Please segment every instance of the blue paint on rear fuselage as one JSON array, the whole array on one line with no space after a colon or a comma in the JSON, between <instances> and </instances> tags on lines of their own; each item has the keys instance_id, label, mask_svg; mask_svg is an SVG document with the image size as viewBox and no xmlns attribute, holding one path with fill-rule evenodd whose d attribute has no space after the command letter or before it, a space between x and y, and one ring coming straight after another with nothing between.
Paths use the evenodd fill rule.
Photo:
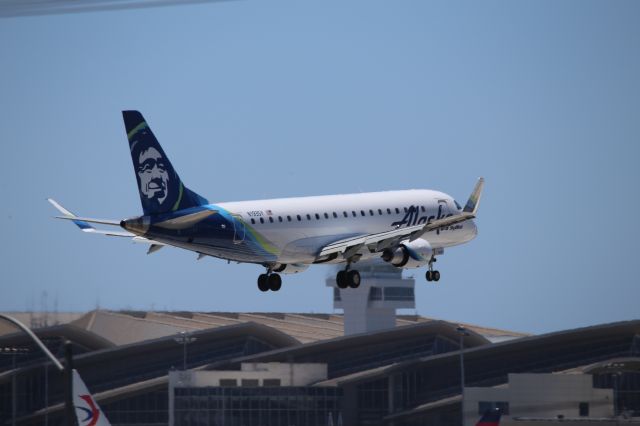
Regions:
<instances>
[{"instance_id":1,"label":"blue paint on rear fuselage","mask_svg":"<svg viewBox=\"0 0 640 426\"><path fill-rule=\"evenodd\" d=\"M149 227L144 236L150 239L210 255L240 262L261 263L275 262L278 257L272 246L270 250L266 249L264 238L259 235L239 218L234 217L226 210L216 205L205 205L151 217ZM155 224L199 212L204 210L215 210L216 213L198 222L192 226L180 229L168 229Z\"/></svg>"}]
</instances>

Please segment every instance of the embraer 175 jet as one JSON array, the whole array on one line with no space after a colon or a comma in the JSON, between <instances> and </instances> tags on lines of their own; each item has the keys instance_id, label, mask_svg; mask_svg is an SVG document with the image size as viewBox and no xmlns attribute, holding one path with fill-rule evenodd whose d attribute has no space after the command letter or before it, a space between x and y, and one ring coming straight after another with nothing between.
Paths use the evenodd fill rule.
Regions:
<instances>
[{"instance_id":1,"label":"embraer 175 jet","mask_svg":"<svg viewBox=\"0 0 640 426\"><path fill-rule=\"evenodd\" d=\"M336 274L337 284L341 289L360 286L360 275L355 266L359 260L379 257L397 268L415 268L427 266L426 280L438 281L441 275L432 265L445 248L469 242L478 234L474 221L484 183L483 177L479 179L464 209L450 195L434 190L410 190L219 203L213 204L184 185L144 118L138 111L124 111L123 115L143 210L143 216L117 221L77 217L54 200L48 199L63 215L57 218L72 220L82 231L112 236L129 237L134 241L149 244L148 255L167 245L198 252L198 259L209 256L235 261L262 265L267 270L257 278L260 291L279 291L282 282L280 274L300 273L313 264L346 263L345 268ZM90 223L123 227L126 232L95 229Z\"/></svg>"}]
</instances>

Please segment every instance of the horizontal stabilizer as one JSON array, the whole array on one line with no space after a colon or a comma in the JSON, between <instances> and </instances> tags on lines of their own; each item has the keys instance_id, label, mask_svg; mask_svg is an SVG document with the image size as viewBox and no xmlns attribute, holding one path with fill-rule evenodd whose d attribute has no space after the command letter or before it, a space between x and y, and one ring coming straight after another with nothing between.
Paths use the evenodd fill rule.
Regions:
<instances>
[{"instance_id":1,"label":"horizontal stabilizer","mask_svg":"<svg viewBox=\"0 0 640 426\"><path fill-rule=\"evenodd\" d=\"M77 224L76 222L83 222L99 224L114 226L120 226L120 221L111 220L103 219L88 218L80 217L72 216L74 217L64 216L57 216L54 218L61 219L70 220Z\"/></svg>"},{"instance_id":2,"label":"horizontal stabilizer","mask_svg":"<svg viewBox=\"0 0 640 426\"><path fill-rule=\"evenodd\" d=\"M175 218L152 224L154 226L166 229L175 230L184 229L190 227L212 215L219 212L216 210L209 210L207 209Z\"/></svg>"}]
</instances>

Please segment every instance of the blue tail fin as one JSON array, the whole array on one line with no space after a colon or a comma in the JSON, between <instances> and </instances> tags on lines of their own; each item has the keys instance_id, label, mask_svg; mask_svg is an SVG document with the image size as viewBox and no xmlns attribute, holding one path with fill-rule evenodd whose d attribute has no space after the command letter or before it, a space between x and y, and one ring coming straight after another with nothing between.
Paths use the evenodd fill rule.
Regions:
<instances>
[{"instance_id":1,"label":"blue tail fin","mask_svg":"<svg viewBox=\"0 0 640 426\"><path fill-rule=\"evenodd\" d=\"M123 117L127 133L134 169L137 181L144 214L151 215L165 213L208 204L206 199L185 187L141 113L137 111L123 111Z\"/></svg>"}]
</instances>

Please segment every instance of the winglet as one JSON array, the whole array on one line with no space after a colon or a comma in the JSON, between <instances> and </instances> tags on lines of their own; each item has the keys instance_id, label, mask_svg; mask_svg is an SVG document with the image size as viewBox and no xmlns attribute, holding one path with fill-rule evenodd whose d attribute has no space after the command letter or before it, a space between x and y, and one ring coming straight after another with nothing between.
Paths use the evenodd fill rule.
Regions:
<instances>
[{"instance_id":1,"label":"winglet","mask_svg":"<svg viewBox=\"0 0 640 426\"><path fill-rule=\"evenodd\" d=\"M471 213L475 216L478 208L483 189L484 185L484 178L480 177L477 182L475 187L466 204L463 210L463 212Z\"/></svg>"}]
</instances>

